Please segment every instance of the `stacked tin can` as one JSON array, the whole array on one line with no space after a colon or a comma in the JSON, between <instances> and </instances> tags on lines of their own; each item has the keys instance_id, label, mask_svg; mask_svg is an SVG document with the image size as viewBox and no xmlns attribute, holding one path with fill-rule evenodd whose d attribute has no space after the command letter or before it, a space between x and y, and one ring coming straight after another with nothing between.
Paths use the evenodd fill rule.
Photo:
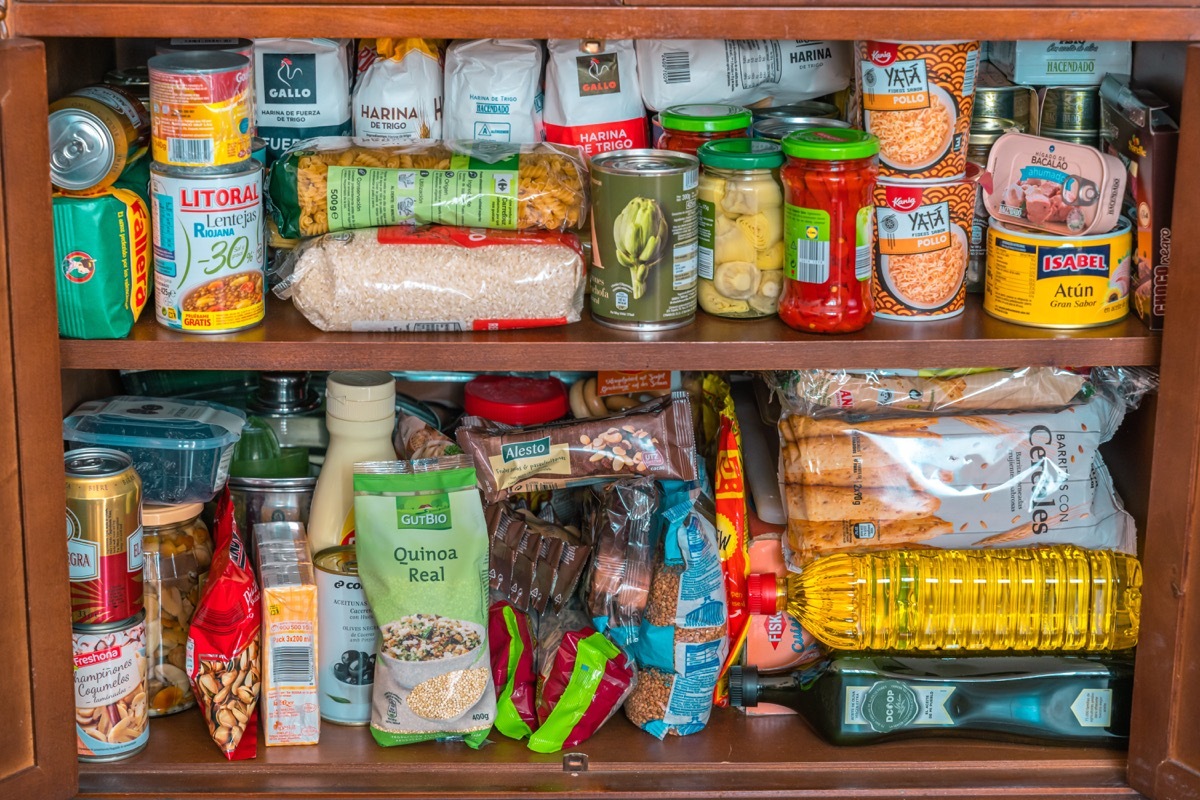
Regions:
<instances>
[{"instance_id":1,"label":"stacked tin can","mask_svg":"<svg viewBox=\"0 0 1200 800\"><path fill-rule=\"evenodd\" d=\"M128 454L103 448L70 450L65 456L66 488L66 516L73 631L77 748L78 759L91 762L120 760L144 749L148 740L148 719L146 625L143 606L142 485Z\"/></svg>"},{"instance_id":2,"label":"stacked tin can","mask_svg":"<svg viewBox=\"0 0 1200 800\"><path fill-rule=\"evenodd\" d=\"M254 157L253 82L251 76L252 45L247 39L218 42L163 46L148 63L151 109L151 193L154 239L156 314L158 322L173 330L188 333L226 333L259 325L265 314L265 227L262 166Z\"/></svg>"}]
</instances>

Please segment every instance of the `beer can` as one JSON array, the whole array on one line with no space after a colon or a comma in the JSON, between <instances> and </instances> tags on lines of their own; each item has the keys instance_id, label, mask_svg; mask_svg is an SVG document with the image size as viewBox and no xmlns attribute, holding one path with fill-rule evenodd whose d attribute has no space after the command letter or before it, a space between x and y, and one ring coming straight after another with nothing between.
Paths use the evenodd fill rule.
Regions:
<instances>
[{"instance_id":1,"label":"beer can","mask_svg":"<svg viewBox=\"0 0 1200 800\"><path fill-rule=\"evenodd\" d=\"M51 104L49 117L50 167L52 183L61 190L68 193L96 190L112 185L150 138L150 117L145 107L136 96L117 86L95 85L79 89Z\"/></svg>"},{"instance_id":2,"label":"beer can","mask_svg":"<svg viewBox=\"0 0 1200 800\"><path fill-rule=\"evenodd\" d=\"M111 624L130 618L143 609L143 561L141 515L142 503L142 481L133 468L131 458L123 452L102 448L83 448L65 453L66 491L66 519L73 624Z\"/></svg>"},{"instance_id":3,"label":"beer can","mask_svg":"<svg viewBox=\"0 0 1200 800\"><path fill-rule=\"evenodd\" d=\"M77 625L73 627L73 648L77 758L83 762L108 762L127 758L144 749L148 741L147 650L145 612L141 611L127 619L100 625Z\"/></svg>"},{"instance_id":4,"label":"beer can","mask_svg":"<svg viewBox=\"0 0 1200 800\"><path fill-rule=\"evenodd\" d=\"M318 607L318 624L319 706L321 718L332 723L346 725L366 725L370 723L373 680L380 635L358 576L355 546L338 546L322 550L313 559L316 572Z\"/></svg>"}]
</instances>

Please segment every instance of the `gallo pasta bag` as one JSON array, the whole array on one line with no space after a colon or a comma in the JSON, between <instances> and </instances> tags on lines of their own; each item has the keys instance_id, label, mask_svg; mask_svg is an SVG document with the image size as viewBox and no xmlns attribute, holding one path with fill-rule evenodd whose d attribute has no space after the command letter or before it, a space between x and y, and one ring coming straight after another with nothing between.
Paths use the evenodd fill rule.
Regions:
<instances>
[{"instance_id":1,"label":"gallo pasta bag","mask_svg":"<svg viewBox=\"0 0 1200 800\"><path fill-rule=\"evenodd\" d=\"M463 740L473 749L482 745L496 718L496 701L488 646L488 535L474 469L467 457L456 456L418 461L356 463L354 479L357 555L361 582L382 637L376 665L370 730L377 743L388 746L447 739Z\"/></svg>"},{"instance_id":2,"label":"gallo pasta bag","mask_svg":"<svg viewBox=\"0 0 1200 800\"><path fill-rule=\"evenodd\" d=\"M235 760L255 758L257 750L257 706L261 688L260 641L260 589L249 562L246 544L235 520L233 502L227 487L218 500L214 537L216 547L208 575L188 632L186 668L194 694L211 736L225 758Z\"/></svg>"}]
</instances>

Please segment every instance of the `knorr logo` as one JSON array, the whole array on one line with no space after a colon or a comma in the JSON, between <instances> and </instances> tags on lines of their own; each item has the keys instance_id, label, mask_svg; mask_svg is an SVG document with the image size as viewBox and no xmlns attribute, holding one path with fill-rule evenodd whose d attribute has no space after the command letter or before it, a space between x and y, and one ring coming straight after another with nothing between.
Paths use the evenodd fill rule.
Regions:
<instances>
[{"instance_id":1,"label":"knorr logo","mask_svg":"<svg viewBox=\"0 0 1200 800\"><path fill-rule=\"evenodd\" d=\"M444 495L435 497L397 497L397 517L398 527L403 529L446 530L452 528L451 511L448 498Z\"/></svg>"},{"instance_id":2,"label":"knorr logo","mask_svg":"<svg viewBox=\"0 0 1200 800\"><path fill-rule=\"evenodd\" d=\"M501 453L504 464L517 460L550 456L550 437L540 439L531 441L506 444L502 445Z\"/></svg>"}]
</instances>

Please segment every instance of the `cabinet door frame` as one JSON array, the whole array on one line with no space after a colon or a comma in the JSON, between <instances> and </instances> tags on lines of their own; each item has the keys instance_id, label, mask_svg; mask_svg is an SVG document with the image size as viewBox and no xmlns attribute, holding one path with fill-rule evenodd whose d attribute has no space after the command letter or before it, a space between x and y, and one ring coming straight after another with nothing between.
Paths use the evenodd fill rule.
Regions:
<instances>
[{"instance_id":1,"label":"cabinet door frame","mask_svg":"<svg viewBox=\"0 0 1200 800\"><path fill-rule=\"evenodd\" d=\"M10 761L0 777L0 796L58 800L72 797L77 792L78 770L76 759L69 594L64 515L65 499L61 452L61 392L56 313L52 217L48 168L48 135L44 124L47 92L44 49L42 43L27 39L0 40L0 352L0 482L0 525L7 526L0 538L5 544L5 580L16 585L21 604L0 609L0 642L12 650L0 660L0 665L26 665L26 675L10 675L3 692L26 691L29 702L19 701L28 716L4 722L24 738L22 756Z\"/></svg>"}]
</instances>

